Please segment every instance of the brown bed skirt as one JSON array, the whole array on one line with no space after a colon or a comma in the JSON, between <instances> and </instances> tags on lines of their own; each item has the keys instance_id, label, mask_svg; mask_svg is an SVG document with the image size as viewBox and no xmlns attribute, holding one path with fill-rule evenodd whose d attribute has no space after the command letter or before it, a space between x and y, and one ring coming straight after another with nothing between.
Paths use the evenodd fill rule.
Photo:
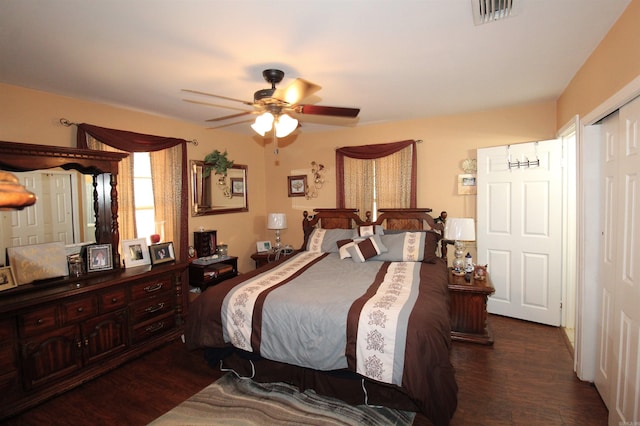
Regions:
<instances>
[{"instance_id":1,"label":"brown bed skirt","mask_svg":"<svg viewBox=\"0 0 640 426\"><path fill-rule=\"evenodd\" d=\"M406 411L419 412L419 406L400 388L393 385L387 385L365 379L365 391L362 384L362 377L347 370L338 370L326 372L286 364L265 359L242 351L207 349L204 356L212 367L232 370L242 377L251 377L255 381L264 383L275 382L284 382L298 387L301 392L309 388L319 394L340 399L352 405L359 405L363 404L378 405Z\"/></svg>"}]
</instances>

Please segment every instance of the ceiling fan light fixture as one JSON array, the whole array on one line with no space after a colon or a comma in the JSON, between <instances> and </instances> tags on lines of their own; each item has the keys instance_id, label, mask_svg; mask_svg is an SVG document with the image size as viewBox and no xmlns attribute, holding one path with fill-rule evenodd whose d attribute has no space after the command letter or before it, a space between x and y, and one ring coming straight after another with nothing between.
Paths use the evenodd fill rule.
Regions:
<instances>
[{"instance_id":1,"label":"ceiling fan light fixture","mask_svg":"<svg viewBox=\"0 0 640 426\"><path fill-rule=\"evenodd\" d=\"M271 130L273 125L274 120L274 116L269 112L265 112L257 117L255 121L251 126L253 130L261 136L264 136L267 132Z\"/></svg>"},{"instance_id":2,"label":"ceiling fan light fixture","mask_svg":"<svg viewBox=\"0 0 640 426\"><path fill-rule=\"evenodd\" d=\"M278 118L275 124L276 132L276 137L280 138L285 137L292 133L298 126L298 119L293 118L286 114L281 114Z\"/></svg>"}]
</instances>

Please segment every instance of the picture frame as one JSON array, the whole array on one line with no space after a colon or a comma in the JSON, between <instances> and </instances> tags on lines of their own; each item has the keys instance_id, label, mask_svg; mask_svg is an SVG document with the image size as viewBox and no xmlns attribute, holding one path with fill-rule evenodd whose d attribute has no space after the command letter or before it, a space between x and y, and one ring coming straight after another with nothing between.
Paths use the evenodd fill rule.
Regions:
<instances>
[{"instance_id":1,"label":"picture frame","mask_svg":"<svg viewBox=\"0 0 640 426\"><path fill-rule=\"evenodd\" d=\"M477 185L476 174L459 174L458 177L458 195L475 195L477 192Z\"/></svg>"},{"instance_id":2,"label":"picture frame","mask_svg":"<svg viewBox=\"0 0 640 426\"><path fill-rule=\"evenodd\" d=\"M255 244L257 244L257 251L258 253L262 253L271 251L271 245L270 241L259 241Z\"/></svg>"},{"instance_id":3,"label":"picture frame","mask_svg":"<svg viewBox=\"0 0 640 426\"><path fill-rule=\"evenodd\" d=\"M125 268L147 265L151 263L149 250L145 238L138 238L140 239L124 240L121 242L122 252Z\"/></svg>"},{"instance_id":4,"label":"picture frame","mask_svg":"<svg viewBox=\"0 0 640 426\"><path fill-rule=\"evenodd\" d=\"M296 175L294 176L288 176L288 197L303 197L306 195L307 185L307 175Z\"/></svg>"},{"instance_id":5,"label":"picture frame","mask_svg":"<svg viewBox=\"0 0 640 426\"><path fill-rule=\"evenodd\" d=\"M93 272L113 269L113 265L111 244L101 244L99 245L93 245L87 246L86 254L87 272Z\"/></svg>"},{"instance_id":6,"label":"picture frame","mask_svg":"<svg viewBox=\"0 0 640 426\"><path fill-rule=\"evenodd\" d=\"M233 196L244 196L245 192L245 186L244 179L242 178L232 178L234 177L230 178L231 194Z\"/></svg>"},{"instance_id":7,"label":"picture frame","mask_svg":"<svg viewBox=\"0 0 640 426\"><path fill-rule=\"evenodd\" d=\"M151 245L149 248L150 256L152 265L175 261L175 254L173 244L172 242L168 242Z\"/></svg>"},{"instance_id":8,"label":"picture frame","mask_svg":"<svg viewBox=\"0 0 640 426\"><path fill-rule=\"evenodd\" d=\"M18 286L17 282L14 275L13 270L11 266L6 266L4 267L0 267L0 291L7 290Z\"/></svg>"}]
</instances>

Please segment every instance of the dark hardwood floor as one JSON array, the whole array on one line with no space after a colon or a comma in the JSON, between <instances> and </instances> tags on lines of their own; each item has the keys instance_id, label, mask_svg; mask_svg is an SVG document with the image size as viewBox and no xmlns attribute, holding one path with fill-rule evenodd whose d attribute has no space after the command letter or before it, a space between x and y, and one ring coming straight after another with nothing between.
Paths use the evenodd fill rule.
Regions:
<instances>
[{"instance_id":1,"label":"dark hardwood floor","mask_svg":"<svg viewBox=\"0 0 640 426\"><path fill-rule=\"evenodd\" d=\"M451 425L607 425L607 411L596 390L591 384L579 381L573 372L573 362L563 340L559 329L497 316L490 316L489 323L496 341L493 347L454 342L452 354L459 390L457 411ZM217 379L221 373L206 366L201 351L189 352L179 340L131 362L99 378L81 386L7 421L7 425L116 425L145 425ZM413 425L427 425L431 424L422 416L418 414Z\"/></svg>"}]
</instances>

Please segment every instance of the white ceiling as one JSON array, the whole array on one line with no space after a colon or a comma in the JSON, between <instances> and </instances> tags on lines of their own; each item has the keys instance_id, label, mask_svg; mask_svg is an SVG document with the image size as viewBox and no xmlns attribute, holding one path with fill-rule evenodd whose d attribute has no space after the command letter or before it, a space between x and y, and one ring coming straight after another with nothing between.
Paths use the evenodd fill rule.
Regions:
<instances>
[{"instance_id":1,"label":"white ceiling","mask_svg":"<svg viewBox=\"0 0 640 426\"><path fill-rule=\"evenodd\" d=\"M266 68L279 68L286 72L281 88L297 76L323 86L309 101L321 105L362 108L357 123L339 119L331 125L358 125L467 112L556 99L631 0L516 0L521 8L515 17L478 26L473 24L471 0L200 0L0 0L0 82L139 110L208 126L206 119L231 114L238 110L190 104L181 99L188 98L243 109L243 104L184 94L183 87L251 101L254 91L269 87L260 74ZM300 131L310 132L334 127L307 120ZM248 123L226 127L225 130L251 133Z\"/></svg>"}]
</instances>

